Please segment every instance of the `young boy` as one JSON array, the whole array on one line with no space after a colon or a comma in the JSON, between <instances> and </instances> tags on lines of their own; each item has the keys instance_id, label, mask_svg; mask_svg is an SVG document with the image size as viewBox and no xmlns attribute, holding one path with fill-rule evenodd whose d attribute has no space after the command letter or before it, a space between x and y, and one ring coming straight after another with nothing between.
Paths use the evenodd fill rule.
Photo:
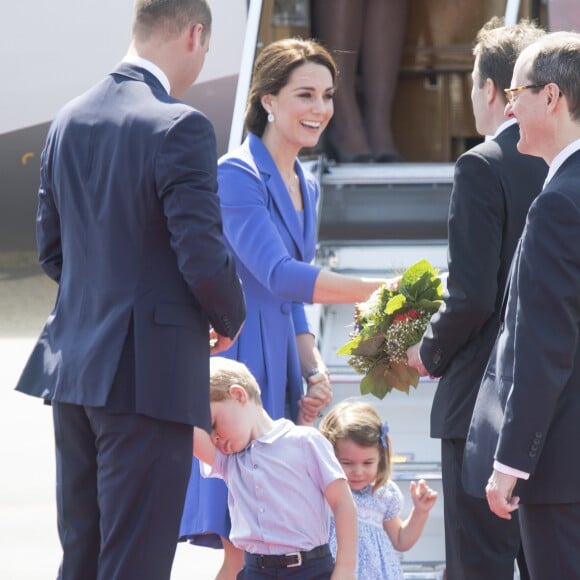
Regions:
<instances>
[{"instance_id":1,"label":"young boy","mask_svg":"<svg viewBox=\"0 0 580 580\"><path fill-rule=\"evenodd\" d=\"M336 459L331 445L315 428L297 426L285 419L273 420L263 408L258 384L244 364L220 357L211 357L210 362L210 401L212 420L212 436L200 429L194 429L194 455L203 462L204 476L222 478L228 486L228 503L232 524L230 539L235 546L244 550L244 566L237 578L252 579L278 577L293 577L307 580L311 578L355 579L357 540L357 517L351 493L342 468ZM330 507L334 515L338 548L335 565L328 547Z\"/></svg>"}]
</instances>

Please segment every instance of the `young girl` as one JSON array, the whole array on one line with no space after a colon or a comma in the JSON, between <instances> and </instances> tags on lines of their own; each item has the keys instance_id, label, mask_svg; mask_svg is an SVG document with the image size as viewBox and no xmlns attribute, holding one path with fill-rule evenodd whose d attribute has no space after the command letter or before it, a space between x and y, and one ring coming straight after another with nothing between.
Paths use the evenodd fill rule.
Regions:
<instances>
[{"instance_id":1,"label":"young girl","mask_svg":"<svg viewBox=\"0 0 580 580\"><path fill-rule=\"evenodd\" d=\"M336 455L344 470L354 498L358 514L358 553L357 576L361 580L378 578L392 580L403 580L403 573L397 553L408 550L416 543L426 523L429 511L437 500L437 492L433 490L422 480L410 483L410 492L414 506L408 518L403 522L399 516L402 505L402 494L397 485L389 479L391 446L388 436L388 428L371 405L361 402L345 401L334 407L326 416L320 426L321 433L332 443ZM330 546L334 552L336 546L334 527L331 526Z\"/></svg>"}]
</instances>

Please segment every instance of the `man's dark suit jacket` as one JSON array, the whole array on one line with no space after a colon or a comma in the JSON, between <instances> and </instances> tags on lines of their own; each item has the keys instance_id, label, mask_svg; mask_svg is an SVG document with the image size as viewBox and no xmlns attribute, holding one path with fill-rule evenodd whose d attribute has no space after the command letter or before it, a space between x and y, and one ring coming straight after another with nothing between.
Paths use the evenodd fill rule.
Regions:
<instances>
[{"instance_id":1,"label":"man's dark suit jacket","mask_svg":"<svg viewBox=\"0 0 580 580\"><path fill-rule=\"evenodd\" d=\"M522 231L529 206L541 190L548 168L544 161L538 158L520 154L516 149L519 133L518 125L512 125L500 133L495 139L482 143L462 155L457 161L450 204L448 233L449 243L449 263L448 294L442 307L432 318L421 344L420 353L424 365L431 375L440 377L431 412L431 437L446 439L465 439L482 376L499 327L499 310L513 254Z\"/></svg>"},{"instance_id":2,"label":"man's dark suit jacket","mask_svg":"<svg viewBox=\"0 0 580 580\"><path fill-rule=\"evenodd\" d=\"M531 474L529 480L519 480L514 493L520 496L522 503L578 503L580 499L580 464L577 459L576 445L580 438L580 152L576 152L564 162L530 209L523 235L515 256L501 329L479 392L466 444L464 466L464 485L471 495L484 496L486 483L491 473L494 457L503 464Z\"/></svg>"},{"instance_id":3,"label":"man's dark suit jacket","mask_svg":"<svg viewBox=\"0 0 580 580\"><path fill-rule=\"evenodd\" d=\"M158 80L146 70L123 62L109 77L62 109L51 127L42 160L37 229L40 262L45 272L59 284L57 301L16 389L55 402L106 408L113 389L123 390L116 398L126 411L209 429L209 324L224 336L234 338L245 317L245 304L233 260L223 245L217 185L216 141L212 125L204 115L168 95ZM120 368L133 384L114 384Z\"/></svg>"}]
</instances>

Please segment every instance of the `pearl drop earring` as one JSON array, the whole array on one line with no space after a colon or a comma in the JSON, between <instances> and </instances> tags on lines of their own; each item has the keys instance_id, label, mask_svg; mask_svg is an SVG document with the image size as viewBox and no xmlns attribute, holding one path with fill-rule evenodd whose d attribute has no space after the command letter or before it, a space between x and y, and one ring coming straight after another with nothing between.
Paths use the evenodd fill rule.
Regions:
<instances>
[{"instance_id":1,"label":"pearl drop earring","mask_svg":"<svg viewBox=\"0 0 580 580\"><path fill-rule=\"evenodd\" d=\"M269 112L267 116L267 119L269 123L273 123L275 119L274 114L271 112Z\"/></svg>"}]
</instances>

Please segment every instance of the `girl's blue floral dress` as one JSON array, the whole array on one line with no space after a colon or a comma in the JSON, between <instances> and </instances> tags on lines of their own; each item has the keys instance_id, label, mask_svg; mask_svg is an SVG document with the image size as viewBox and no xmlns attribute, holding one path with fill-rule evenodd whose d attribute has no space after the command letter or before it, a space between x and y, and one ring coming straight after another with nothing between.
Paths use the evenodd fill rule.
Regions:
<instances>
[{"instance_id":1,"label":"girl's blue floral dress","mask_svg":"<svg viewBox=\"0 0 580 580\"><path fill-rule=\"evenodd\" d=\"M403 497L399 487L393 482L389 481L372 494L372 484L359 491L353 491L358 517L358 548L357 579L362 580L403 580L403 574L399 557L383 527L383 521L391 519L399 515L402 507ZM334 521L332 521L329 541L332 553L336 557L336 538Z\"/></svg>"}]
</instances>

